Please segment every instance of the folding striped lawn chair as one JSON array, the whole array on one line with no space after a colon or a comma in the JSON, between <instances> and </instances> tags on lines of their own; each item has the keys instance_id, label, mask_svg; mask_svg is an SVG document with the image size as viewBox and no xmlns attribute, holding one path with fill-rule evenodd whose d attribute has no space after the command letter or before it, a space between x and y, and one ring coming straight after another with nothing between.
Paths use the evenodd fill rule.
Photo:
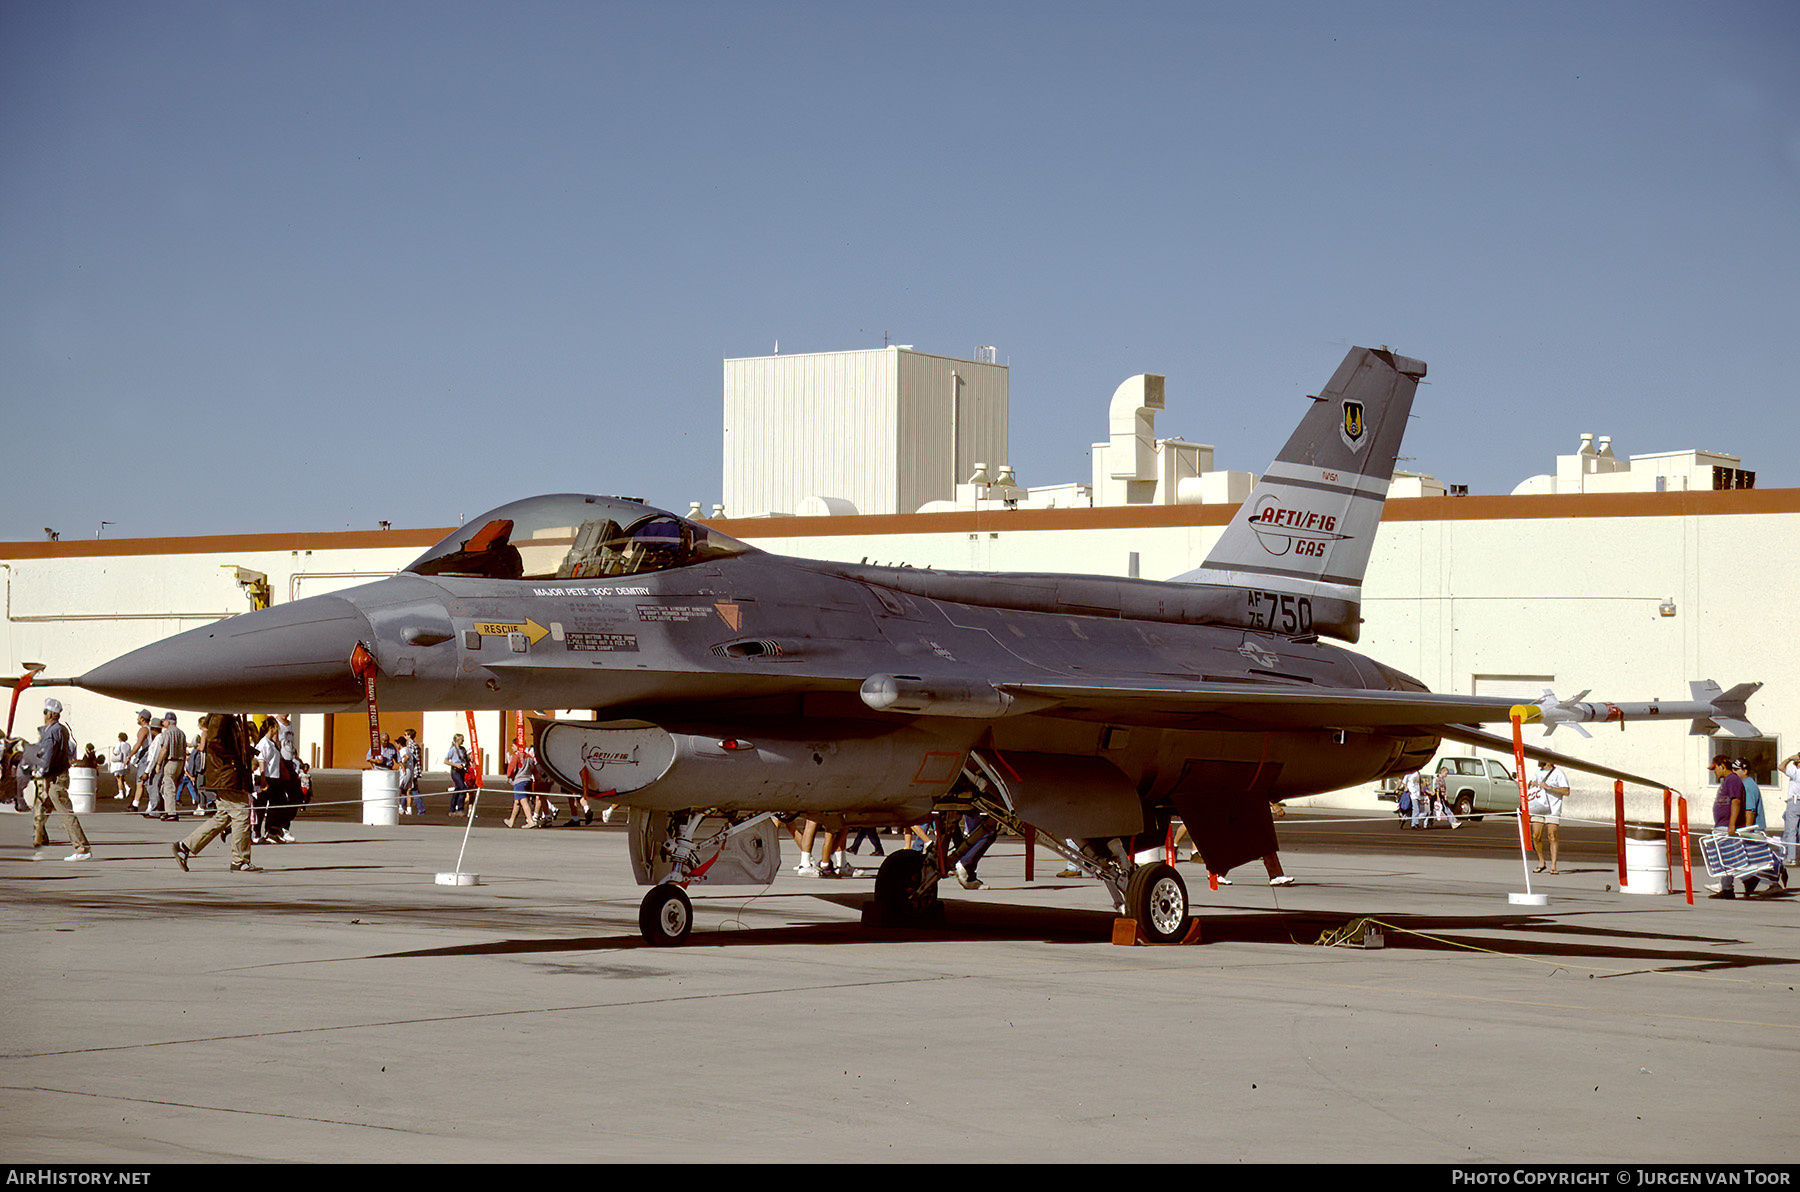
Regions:
<instances>
[{"instance_id":1,"label":"folding striped lawn chair","mask_svg":"<svg viewBox=\"0 0 1800 1192\"><path fill-rule=\"evenodd\" d=\"M1756 878L1773 882L1779 875L1783 850L1781 843L1730 835L1710 835L1701 837L1701 849L1709 874L1714 877Z\"/></svg>"}]
</instances>

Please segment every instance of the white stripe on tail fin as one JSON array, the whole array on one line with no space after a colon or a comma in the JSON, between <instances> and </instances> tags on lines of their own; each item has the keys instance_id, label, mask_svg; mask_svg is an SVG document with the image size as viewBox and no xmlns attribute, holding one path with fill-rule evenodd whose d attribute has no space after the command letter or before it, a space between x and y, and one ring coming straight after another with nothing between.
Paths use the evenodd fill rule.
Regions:
<instances>
[{"instance_id":1,"label":"white stripe on tail fin","mask_svg":"<svg viewBox=\"0 0 1800 1192\"><path fill-rule=\"evenodd\" d=\"M1199 569L1176 577L1177 581L1233 587L1269 595L1272 607L1291 609L1296 600L1307 601L1307 628L1355 639L1361 587L1417 384L1427 371L1424 363L1386 351L1354 347L1346 357ZM1260 627L1283 629L1274 620Z\"/></svg>"}]
</instances>

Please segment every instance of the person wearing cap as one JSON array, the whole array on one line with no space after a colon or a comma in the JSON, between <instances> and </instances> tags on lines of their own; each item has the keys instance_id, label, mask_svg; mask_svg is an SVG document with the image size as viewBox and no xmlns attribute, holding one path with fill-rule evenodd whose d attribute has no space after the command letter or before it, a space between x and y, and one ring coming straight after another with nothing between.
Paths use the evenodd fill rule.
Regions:
<instances>
[{"instance_id":1,"label":"person wearing cap","mask_svg":"<svg viewBox=\"0 0 1800 1192\"><path fill-rule=\"evenodd\" d=\"M1715 836L1734 834L1743 823L1744 787L1741 779L1734 770L1732 759L1725 755L1715 755L1710 768L1719 781L1713 807ZM1722 876L1719 884L1706 886L1714 898L1736 899L1734 876L1728 873Z\"/></svg>"},{"instance_id":2,"label":"person wearing cap","mask_svg":"<svg viewBox=\"0 0 1800 1192\"><path fill-rule=\"evenodd\" d=\"M1751 763L1746 759L1740 758L1733 761L1732 766L1744 788L1743 830L1746 835L1752 827L1758 834L1767 837L1767 826L1764 800L1759 785L1753 776ZM1775 872L1769 879L1767 894L1777 894L1785 887L1786 873L1784 850L1777 849L1775 855ZM1747 896L1755 893L1760 879L1755 876L1747 876L1744 881L1744 891Z\"/></svg>"},{"instance_id":3,"label":"person wearing cap","mask_svg":"<svg viewBox=\"0 0 1800 1192\"><path fill-rule=\"evenodd\" d=\"M177 821L179 817L178 796L181 779L188 752L187 735L178 727L176 714L168 711L161 720L163 727L152 745L151 784L161 791L162 812L160 818L165 821Z\"/></svg>"},{"instance_id":4,"label":"person wearing cap","mask_svg":"<svg viewBox=\"0 0 1800 1192\"><path fill-rule=\"evenodd\" d=\"M65 860L84 861L91 859L91 848L70 801L68 793L68 772L75 756L73 744L67 727L61 723L62 706L58 700L51 698L44 702L44 726L40 729L36 780L40 783L37 806L34 815L34 849L49 844L46 828L47 817L52 805L62 814L66 833L74 850Z\"/></svg>"},{"instance_id":5,"label":"person wearing cap","mask_svg":"<svg viewBox=\"0 0 1800 1192\"><path fill-rule=\"evenodd\" d=\"M1732 767L1744 786L1743 828L1753 827L1759 832L1766 834L1766 821L1764 804L1760 788L1752 774L1750 763L1745 759L1739 758L1732 761Z\"/></svg>"}]
</instances>

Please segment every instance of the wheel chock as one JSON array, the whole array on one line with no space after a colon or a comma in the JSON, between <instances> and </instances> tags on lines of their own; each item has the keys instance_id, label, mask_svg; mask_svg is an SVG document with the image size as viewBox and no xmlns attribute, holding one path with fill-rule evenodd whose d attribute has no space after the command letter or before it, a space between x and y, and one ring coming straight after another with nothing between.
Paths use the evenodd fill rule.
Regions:
<instances>
[{"instance_id":1,"label":"wheel chock","mask_svg":"<svg viewBox=\"0 0 1800 1192\"><path fill-rule=\"evenodd\" d=\"M1166 941L1153 941L1144 935L1136 919L1121 916L1114 918L1111 943L1118 946L1155 946L1200 944L1202 939L1201 921L1191 916L1187 921L1187 928L1181 939Z\"/></svg>"}]
</instances>

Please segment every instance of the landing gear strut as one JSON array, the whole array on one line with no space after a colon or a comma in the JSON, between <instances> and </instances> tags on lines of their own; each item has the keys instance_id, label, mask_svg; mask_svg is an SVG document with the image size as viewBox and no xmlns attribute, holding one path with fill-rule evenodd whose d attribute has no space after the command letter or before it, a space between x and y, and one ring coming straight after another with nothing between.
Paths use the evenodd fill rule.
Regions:
<instances>
[{"instance_id":1,"label":"landing gear strut","mask_svg":"<svg viewBox=\"0 0 1800 1192\"><path fill-rule=\"evenodd\" d=\"M1120 838L1091 839L1084 843L1041 834L1036 840L1065 858L1072 866L1099 880L1111 895L1116 912L1135 920L1144 938L1159 944L1179 941L1188 930L1189 906L1185 883L1174 867L1164 862L1140 864L1133 857L1128 840ZM970 797L970 805L1021 836L1027 830L1001 789L998 799L984 789Z\"/></svg>"}]
</instances>

